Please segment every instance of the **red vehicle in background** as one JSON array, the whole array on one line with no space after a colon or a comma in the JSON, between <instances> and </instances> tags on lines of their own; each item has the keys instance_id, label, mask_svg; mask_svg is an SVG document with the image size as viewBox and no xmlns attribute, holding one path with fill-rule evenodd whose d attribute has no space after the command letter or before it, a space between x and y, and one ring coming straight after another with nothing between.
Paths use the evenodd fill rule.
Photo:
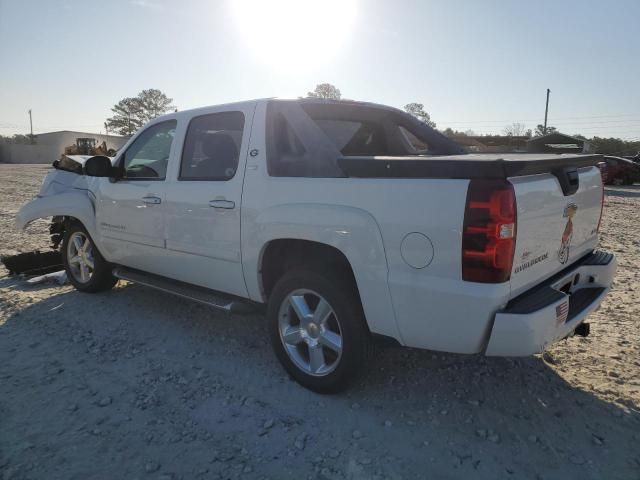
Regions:
<instances>
[{"instance_id":1,"label":"red vehicle in background","mask_svg":"<svg viewBox=\"0 0 640 480\"><path fill-rule=\"evenodd\" d=\"M631 185L636 182L640 182L640 165L632 160L613 156L605 156L603 160L604 161L597 164L601 171L604 185Z\"/></svg>"}]
</instances>

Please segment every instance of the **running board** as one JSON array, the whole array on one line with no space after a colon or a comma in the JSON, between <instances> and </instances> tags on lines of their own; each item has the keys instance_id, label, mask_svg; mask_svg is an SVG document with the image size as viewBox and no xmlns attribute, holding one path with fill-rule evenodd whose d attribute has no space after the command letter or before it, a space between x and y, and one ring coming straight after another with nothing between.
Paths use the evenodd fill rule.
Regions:
<instances>
[{"instance_id":1,"label":"running board","mask_svg":"<svg viewBox=\"0 0 640 480\"><path fill-rule=\"evenodd\" d=\"M117 267L112 271L115 277L188 299L231 313L238 314L255 312L255 310L249 302L242 301L232 296L221 293L202 287L175 280L149 273L124 267Z\"/></svg>"}]
</instances>

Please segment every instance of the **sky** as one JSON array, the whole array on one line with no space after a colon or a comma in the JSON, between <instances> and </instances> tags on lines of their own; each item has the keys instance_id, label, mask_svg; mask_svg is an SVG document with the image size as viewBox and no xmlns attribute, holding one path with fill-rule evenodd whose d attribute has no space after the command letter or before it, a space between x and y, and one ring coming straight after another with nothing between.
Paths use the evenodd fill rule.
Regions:
<instances>
[{"instance_id":1,"label":"sky","mask_svg":"<svg viewBox=\"0 0 640 480\"><path fill-rule=\"evenodd\" d=\"M564 133L640 139L640 0L541 0L534 2L499 0L191 0L175 1L153 0L0 0L0 135L29 132L28 110L32 108L34 134L64 129L99 133L115 102L152 87L164 91L180 110L256 98L303 96L321 82L336 84L344 97L401 107L410 102L422 103L439 129L472 130L478 134L500 133L514 121L533 129L544 120L546 88L550 89L549 123Z\"/></svg>"}]
</instances>

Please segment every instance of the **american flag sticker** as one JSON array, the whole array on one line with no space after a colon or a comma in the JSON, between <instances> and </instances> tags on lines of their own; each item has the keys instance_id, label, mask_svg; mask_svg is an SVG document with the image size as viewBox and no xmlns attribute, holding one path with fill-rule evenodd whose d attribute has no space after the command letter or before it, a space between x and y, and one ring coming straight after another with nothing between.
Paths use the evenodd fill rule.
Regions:
<instances>
[{"instance_id":1,"label":"american flag sticker","mask_svg":"<svg viewBox=\"0 0 640 480\"><path fill-rule=\"evenodd\" d=\"M556 318L557 324L559 324L563 323L567 320L569 309L569 303L570 302L566 301L555 307L557 308L556 309Z\"/></svg>"}]
</instances>

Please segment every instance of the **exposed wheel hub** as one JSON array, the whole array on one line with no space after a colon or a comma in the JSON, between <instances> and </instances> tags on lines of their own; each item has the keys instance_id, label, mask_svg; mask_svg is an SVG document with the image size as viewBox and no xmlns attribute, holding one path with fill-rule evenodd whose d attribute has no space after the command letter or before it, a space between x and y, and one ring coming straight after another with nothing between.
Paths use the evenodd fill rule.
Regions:
<instances>
[{"instance_id":1,"label":"exposed wheel hub","mask_svg":"<svg viewBox=\"0 0 640 480\"><path fill-rule=\"evenodd\" d=\"M317 338L319 334L320 330L318 326L314 323L310 322L306 330L309 336L313 338Z\"/></svg>"}]
</instances>

